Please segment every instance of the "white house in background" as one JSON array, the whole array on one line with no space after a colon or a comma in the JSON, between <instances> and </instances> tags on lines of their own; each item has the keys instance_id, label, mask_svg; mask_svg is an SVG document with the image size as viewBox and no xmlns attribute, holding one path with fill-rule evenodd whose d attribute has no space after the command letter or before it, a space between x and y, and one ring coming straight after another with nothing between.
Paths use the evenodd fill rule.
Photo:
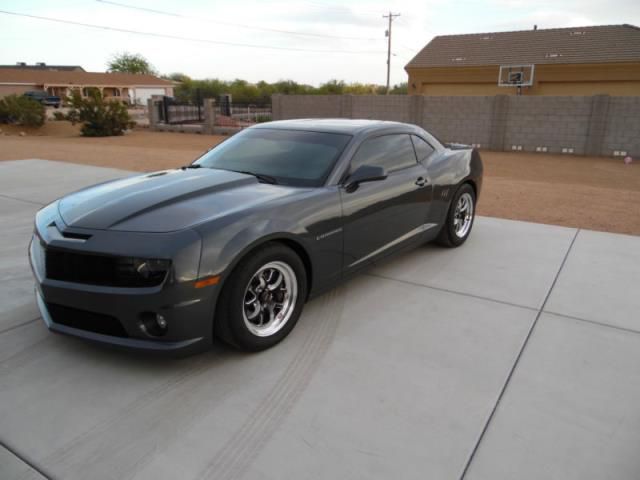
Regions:
<instances>
[{"instance_id":1,"label":"white house in background","mask_svg":"<svg viewBox=\"0 0 640 480\"><path fill-rule=\"evenodd\" d=\"M149 75L114 73L89 72L74 70L56 70L23 68L17 66L13 68L0 68L0 98L12 94L20 94L34 90L44 90L50 94L66 97L75 89L85 97L90 90L95 88L101 91L105 98L121 101L126 104L145 104L152 95L160 95L173 96L174 82Z\"/></svg>"}]
</instances>

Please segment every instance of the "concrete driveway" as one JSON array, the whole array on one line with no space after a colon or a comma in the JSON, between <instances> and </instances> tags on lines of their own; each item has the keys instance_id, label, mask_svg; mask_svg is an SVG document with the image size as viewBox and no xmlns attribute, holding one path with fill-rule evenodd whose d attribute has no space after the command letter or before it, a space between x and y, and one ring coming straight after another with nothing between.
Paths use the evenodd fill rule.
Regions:
<instances>
[{"instance_id":1,"label":"concrete driveway","mask_svg":"<svg viewBox=\"0 0 640 480\"><path fill-rule=\"evenodd\" d=\"M0 478L113 479L484 479L636 479L640 477L640 299L640 238L480 217L467 244L456 251L427 246L384 263L309 304L292 336L273 350L248 356L220 346L199 356L174 361L115 351L47 332L35 307L26 250L36 209L66 192L128 172L45 161L0 162L0 444Z\"/></svg>"}]
</instances>

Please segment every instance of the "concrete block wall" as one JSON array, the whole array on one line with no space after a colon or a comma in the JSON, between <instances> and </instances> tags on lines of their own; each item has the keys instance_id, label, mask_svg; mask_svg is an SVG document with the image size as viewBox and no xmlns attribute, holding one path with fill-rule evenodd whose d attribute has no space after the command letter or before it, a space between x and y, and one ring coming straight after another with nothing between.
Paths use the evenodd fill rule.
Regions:
<instances>
[{"instance_id":1,"label":"concrete block wall","mask_svg":"<svg viewBox=\"0 0 640 480\"><path fill-rule=\"evenodd\" d=\"M491 120L494 97L487 96L467 97L447 97L425 96L423 100L422 115L417 123L442 141L447 142L471 144L479 145L483 148L487 148L490 140ZM417 98L413 96L408 98Z\"/></svg>"},{"instance_id":2,"label":"concrete block wall","mask_svg":"<svg viewBox=\"0 0 640 480\"><path fill-rule=\"evenodd\" d=\"M349 114L344 116L342 110L343 96L339 95L274 95L272 101L273 105L278 104L273 110L274 120L281 120L301 118L335 118L339 117L350 118Z\"/></svg>"},{"instance_id":3,"label":"concrete block wall","mask_svg":"<svg viewBox=\"0 0 640 480\"><path fill-rule=\"evenodd\" d=\"M589 126L592 104L592 97L540 97L512 96L509 100L504 140L503 150L512 150L513 145L522 146L522 151L536 151L536 147L546 147L548 152L555 153L561 153L563 148L567 149L572 148L575 154L585 154L585 148Z\"/></svg>"},{"instance_id":4,"label":"concrete block wall","mask_svg":"<svg viewBox=\"0 0 640 480\"><path fill-rule=\"evenodd\" d=\"M624 151L635 157L640 156L640 97L610 97L606 95L586 96L442 96L414 96L392 95L386 96L328 95L324 96L306 95L297 96L273 95L273 119L316 118L326 117L379 119L412 123L421 126L444 141L479 145L484 149L510 151L515 147L528 152L545 151L549 153L571 153L579 155L612 155L614 151Z\"/></svg>"},{"instance_id":5,"label":"concrete block wall","mask_svg":"<svg viewBox=\"0 0 640 480\"><path fill-rule=\"evenodd\" d=\"M634 157L640 157L640 97L610 97L609 106L603 141L602 150L603 155L612 155L616 151L625 151L630 155Z\"/></svg>"},{"instance_id":6,"label":"concrete block wall","mask_svg":"<svg viewBox=\"0 0 640 480\"><path fill-rule=\"evenodd\" d=\"M351 95L352 109L350 118L365 119L373 119L403 122L411 122L409 105L411 97L404 95L390 95L386 96L372 95Z\"/></svg>"}]
</instances>

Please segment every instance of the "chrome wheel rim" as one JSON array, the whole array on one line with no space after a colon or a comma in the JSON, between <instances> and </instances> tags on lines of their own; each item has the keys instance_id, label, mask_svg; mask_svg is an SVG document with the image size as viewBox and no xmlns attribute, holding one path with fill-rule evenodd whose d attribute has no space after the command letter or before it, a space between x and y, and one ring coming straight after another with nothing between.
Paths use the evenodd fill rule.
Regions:
<instances>
[{"instance_id":1,"label":"chrome wheel rim","mask_svg":"<svg viewBox=\"0 0 640 480\"><path fill-rule=\"evenodd\" d=\"M285 326L291 317L295 308L298 291L297 277L292 268L286 263L279 261L273 261L264 265L254 274L246 287L242 305L244 321L246 326L252 334L262 337L267 337L275 334Z\"/></svg>"},{"instance_id":2,"label":"chrome wheel rim","mask_svg":"<svg viewBox=\"0 0 640 480\"><path fill-rule=\"evenodd\" d=\"M458 200L455 208L453 221L455 234L459 238L465 237L468 233L472 225L474 209L473 200L472 196L468 193L463 193Z\"/></svg>"}]
</instances>

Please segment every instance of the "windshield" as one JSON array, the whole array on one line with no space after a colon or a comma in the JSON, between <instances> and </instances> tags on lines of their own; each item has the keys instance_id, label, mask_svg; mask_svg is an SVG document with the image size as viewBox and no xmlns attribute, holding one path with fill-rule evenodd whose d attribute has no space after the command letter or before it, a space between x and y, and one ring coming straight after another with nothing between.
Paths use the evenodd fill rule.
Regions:
<instances>
[{"instance_id":1,"label":"windshield","mask_svg":"<svg viewBox=\"0 0 640 480\"><path fill-rule=\"evenodd\" d=\"M342 151L351 139L349 135L304 131L258 128L243 131L220 144L202 156L194 163L203 167L249 173L274 178L278 184L297 186L322 186Z\"/></svg>"}]
</instances>

